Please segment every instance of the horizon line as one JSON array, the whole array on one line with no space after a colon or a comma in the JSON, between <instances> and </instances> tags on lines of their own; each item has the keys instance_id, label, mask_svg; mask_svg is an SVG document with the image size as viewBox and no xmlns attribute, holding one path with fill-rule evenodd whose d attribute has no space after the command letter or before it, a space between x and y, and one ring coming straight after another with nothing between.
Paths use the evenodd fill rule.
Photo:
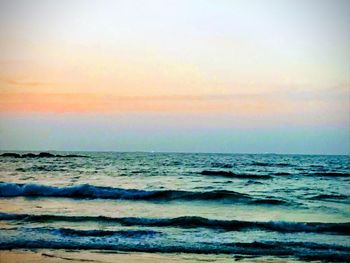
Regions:
<instances>
[{"instance_id":1,"label":"horizon line","mask_svg":"<svg viewBox=\"0 0 350 263\"><path fill-rule=\"evenodd\" d=\"M193 151L195 152L187 151L155 151L149 150L151 151L143 150L22 150L15 149L11 150L0 150L1 153L8 152L64 152L76 152L99 153L146 153L155 154L159 153L166 154L166 153L171 154L219 154L252 155L310 155L331 156L350 156L350 153L345 154L335 153L288 153L266 152L217 152Z\"/></svg>"}]
</instances>

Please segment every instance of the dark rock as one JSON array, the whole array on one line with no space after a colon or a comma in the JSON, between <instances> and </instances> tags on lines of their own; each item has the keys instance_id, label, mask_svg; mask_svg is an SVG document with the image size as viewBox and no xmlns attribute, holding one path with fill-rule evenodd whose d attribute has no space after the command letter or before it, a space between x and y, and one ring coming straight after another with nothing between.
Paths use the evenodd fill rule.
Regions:
<instances>
[{"instance_id":1,"label":"dark rock","mask_svg":"<svg viewBox=\"0 0 350 263\"><path fill-rule=\"evenodd\" d=\"M22 154L22 155L15 153L4 153L0 155L0 156L5 157L23 158L42 158L59 157L63 158L84 157L88 157L86 156L73 154L63 155L56 155L46 152L42 152L38 154L30 153Z\"/></svg>"}]
</instances>

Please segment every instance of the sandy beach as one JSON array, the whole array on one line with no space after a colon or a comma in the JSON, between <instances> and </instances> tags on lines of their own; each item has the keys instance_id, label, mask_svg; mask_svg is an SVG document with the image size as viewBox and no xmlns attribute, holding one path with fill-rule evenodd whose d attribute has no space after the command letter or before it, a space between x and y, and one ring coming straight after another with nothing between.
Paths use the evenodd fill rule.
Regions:
<instances>
[{"instance_id":1,"label":"sandy beach","mask_svg":"<svg viewBox=\"0 0 350 263\"><path fill-rule=\"evenodd\" d=\"M171 262L175 263L182 262L190 263L199 262L277 262L292 262L296 263L301 261L286 259L275 259L271 257L247 258L243 259L236 257L225 255L206 255L184 254L172 254L136 253L111 252L109 251L76 251L54 250L29 250L18 249L14 250L6 250L0 251L0 263L47 263L68 262L72 263L79 262L103 262L107 263L118 262L127 262L134 263L138 262L149 263L154 263Z\"/></svg>"}]
</instances>

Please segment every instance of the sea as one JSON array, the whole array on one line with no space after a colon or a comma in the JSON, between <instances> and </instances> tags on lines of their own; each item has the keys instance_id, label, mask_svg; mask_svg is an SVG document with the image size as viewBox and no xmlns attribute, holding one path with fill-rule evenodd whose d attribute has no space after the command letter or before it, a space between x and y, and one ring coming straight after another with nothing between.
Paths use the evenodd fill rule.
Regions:
<instances>
[{"instance_id":1,"label":"sea","mask_svg":"<svg viewBox=\"0 0 350 263\"><path fill-rule=\"evenodd\" d=\"M221 258L236 260L268 258L271 262L280 260L350 262L350 156L320 155L240 154L200 153L116 152L54 152L46 153L30 152L3 153L0 157L0 250L27 249L65 250L78 252L91 251L95 253L142 253L165 254L183 258L190 254L191 261L214 261Z\"/></svg>"}]
</instances>

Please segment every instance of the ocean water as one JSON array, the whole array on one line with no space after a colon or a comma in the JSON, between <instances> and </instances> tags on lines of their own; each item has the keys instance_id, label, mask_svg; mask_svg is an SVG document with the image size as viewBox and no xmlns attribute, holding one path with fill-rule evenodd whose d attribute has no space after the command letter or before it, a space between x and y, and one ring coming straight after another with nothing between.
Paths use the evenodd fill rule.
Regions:
<instances>
[{"instance_id":1,"label":"ocean water","mask_svg":"<svg viewBox=\"0 0 350 263\"><path fill-rule=\"evenodd\" d=\"M0 249L69 249L80 250L167 253L186 253L200 257L208 253L212 258L219 254L234 258L256 258L269 256L275 259L350 261L350 156L251 154L128 153L95 153L87 152L73 153L81 156L69 156L70 152L52 152L56 157L28 157L0 156Z\"/></svg>"}]
</instances>

